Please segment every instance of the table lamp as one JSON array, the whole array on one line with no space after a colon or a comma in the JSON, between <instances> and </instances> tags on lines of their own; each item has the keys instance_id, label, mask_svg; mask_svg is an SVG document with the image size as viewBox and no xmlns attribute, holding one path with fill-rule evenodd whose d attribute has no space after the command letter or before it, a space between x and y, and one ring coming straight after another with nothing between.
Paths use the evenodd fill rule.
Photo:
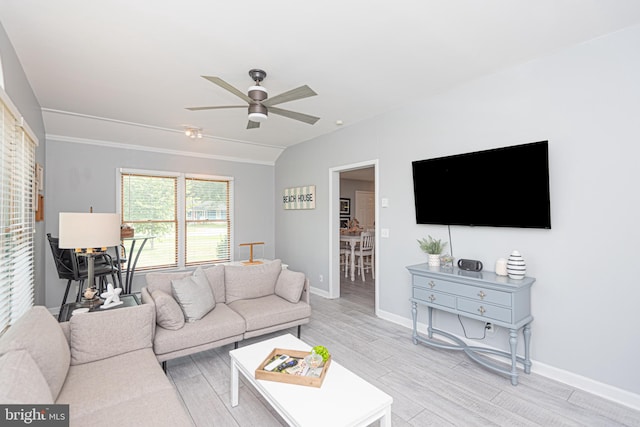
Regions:
<instances>
[{"instance_id":1,"label":"table lamp","mask_svg":"<svg viewBox=\"0 0 640 427\"><path fill-rule=\"evenodd\" d=\"M64 249L74 249L77 255L84 256L87 258L88 271L88 283L87 288L95 292L94 263L94 256L104 253L107 247L112 247L120 245L120 215L115 213L75 213L61 212L59 215L59 248Z\"/></svg>"}]
</instances>

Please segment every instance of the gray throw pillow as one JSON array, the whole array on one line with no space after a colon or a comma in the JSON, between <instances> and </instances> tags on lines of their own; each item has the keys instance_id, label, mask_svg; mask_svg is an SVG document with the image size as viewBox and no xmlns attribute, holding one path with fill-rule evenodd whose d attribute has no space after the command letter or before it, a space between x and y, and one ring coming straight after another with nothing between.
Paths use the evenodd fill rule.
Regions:
<instances>
[{"instance_id":1,"label":"gray throw pillow","mask_svg":"<svg viewBox=\"0 0 640 427\"><path fill-rule=\"evenodd\" d=\"M183 312L186 322L192 322L201 319L215 307L215 301L213 293L202 268L198 267L192 276L187 277L171 281L173 296L180 306Z\"/></svg>"},{"instance_id":2,"label":"gray throw pillow","mask_svg":"<svg viewBox=\"0 0 640 427\"><path fill-rule=\"evenodd\" d=\"M281 260L278 259L267 263L259 265L237 266L225 266L226 303L229 304L236 300L245 299L252 299L266 296L274 294L276 281L282 269L281 264Z\"/></svg>"},{"instance_id":3,"label":"gray throw pillow","mask_svg":"<svg viewBox=\"0 0 640 427\"><path fill-rule=\"evenodd\" d=\"M172 295L170 295L160 290L154 290L151 294L156 307L156 323L164 329L175 330L181 329L185 323L184 313Z\"/></svg>"},{"instance_id":4,"label":"gray throw pillow","mask_svg":"<svg viewBox=\"0 0 640 427\"><path fill-rule=\"evenodd\" d=\"M275 294L292 303L298 303L301 297L305 281L305 274L300 272L296 272L288 270L282 270L277 280L275 288Z\"/></svg>"}]
</instances>

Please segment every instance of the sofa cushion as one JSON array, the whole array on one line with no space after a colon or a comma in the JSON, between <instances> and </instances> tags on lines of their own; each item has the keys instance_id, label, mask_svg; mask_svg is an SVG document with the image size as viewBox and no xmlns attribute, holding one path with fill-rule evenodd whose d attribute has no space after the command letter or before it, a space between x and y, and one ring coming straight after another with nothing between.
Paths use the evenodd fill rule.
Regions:
<instances>
[{"instance_id":1,"label":"sofa cushion","mask_svg":"<svg viewBox=\"0 0 640 427\"><path fill-rule=\"evenodd\" d=\"M172 280L172 294L182 310L186 321L191 322L199 320L215 307L215 300L210 286L202 268L198 267L192 276L185 277L181 279Z\"/></svg>"},{"instance_id":2,"label":"sofa cushion","mask_svg":"<svg viewBox=\"0 0 640 427\"><path fill-rule=\"evenodd\" d=\"M225 266L226 303L228 304L237 300L257 298L274 294L276 281L282 269L280 260L276 260L262 265L246 266Z\"/></svg>"},{"instance_id":3,"label":"sofa cushion","mask_svg":"<svg viewBox=\"0 0 640 427\"><path fill-rule=\"evenodd\" d=\"M292 303L296 303L300 300L305 282L305 274L300 272L296 272L288 270L283 270L278 277L275 288L275 294L283 298Z\"/></svg>"},{"instance_id":4,"label":"sofa cushion","mask_svg":"<svg viewBox=\"0 0 640 427\"><path fill-rule=\"evenodd\" d=\"M62 330L57 321L44 306L34 306L16 321L0 338L0 355L16 350L23 350L27 351L42 373L49 387L51 396L55 399L58 395L67 375L70 363L70 354L69 345Z\"/></svg>"},{"instance_id":5,"label":"sofa cushion","mask_svg":"<svg viewBox=\"0 0 640 427\"><path fill-rule=\"evenodd\" d=\"M71 364L76 365L88 363L110 358L125 353L152 347L153 326L153 306L146 304L138 306L114 309L101 312L87 313L72 316L70 323Z\"/></svg>"},{"instance_id":6,"label":"sofa cushion","mask_svg":"<svg viewBox=\"0 0 640 427\"><path fill-rule=\"evenodd\" d=\"M174 280L179 279L190 276L194 273L191 271L179 271L181 272L159 273L147 273L145 277L147 288L150 293L156 290L160 290L170 295L172 294L172 290L171 281Z\"/></svg>"},{"instance_id":7,"label":"sofa cushion","mask_svg":"<svg viewBox=\"0 0 640 427\"><path fill-rule=\"evenodd\" d=\"M125 411L129 413L138 412L139 417L144 417L149 411L150 406L164 397L160 406L175 407L174 403L178 398L171 384L161 368L151 348L147 348L126 353L86 364L72 366L69 371L66 383L55 403L70 405L71 425L95 425L101 421L103 425L157 425L142 421L135 424L131 421L121 424L115 422L117 415L112 414L105 420L94 418L92 422L86 423L74 422L85 416L93 416L104 408L109 406L114 413ZM147 399L147 404L133 406L134 411L129 409L134 401L140 399ZM170 391L171 399L164 395L164 391ZM167 425L165 422L158 425Z\"/></svg>"},{"instance_id":8,"label":"sofa cushion","mask_svg":"<svg viewBox=\"0 0 640 427\"><path fill-rule=\"evenodd\" d=\"M228 306L238 313L245 319L247 331L257 330L301 319L310 317L311 313L311 309L310 305L302 301L295 304L291 303L276 295L271 295L260 298L240 300L235 301Z\"/></svg>"},{"instance_id":9,"label":"sofa cushion","mask_svg":"<svg viewBox=\"0 0 640 427\"><path fill-rule=\"evenodd\" d=\"M225 286L225 265L216 265L216 266L205 268L203 270L211 287L216 303L226 303Z\"/></svg>"},{"instance_id":10,"label":"sofa cushion","mask_svg":"<svg viewBox=\"0 0 640 427\"><path fill-rule=\"evenodd\" d=\"M202 318L196 322L190 323L186 323L184 327L175 331L167 330L160 327L156 328L156 335L154 341L154 350L157 355L165 354L184 349L199 346L206 342L213 342L237 335L242 335L245 330L245 322L243 318L224 304L216 304L216 307Z\"/></svg>"},{"instance_id":11,"label":"sofa cushion","mask_svg":"<svg viewBox=\"0 0 640 427\"><path fill-rule=\"evenodd\" d=\"M172 295L170 295L160 290L156 290L151 293L152 297L156 306L156 323L166 329L175 330L182 328L185 323L185 318L181 308Z\"/></svg>"},{"instance_id":12,"label":"sofa cushion","mask_svg":"<svg viewBox=\"0 0 640 427\"><path fill-rule=\"evenodd\" d=\"M52 404L54 401L52 397L50 389L43 375L37 365L26 350L16 350L7 353L0 357L0 401L3 404Z\"/></svg>"}]
</instances>

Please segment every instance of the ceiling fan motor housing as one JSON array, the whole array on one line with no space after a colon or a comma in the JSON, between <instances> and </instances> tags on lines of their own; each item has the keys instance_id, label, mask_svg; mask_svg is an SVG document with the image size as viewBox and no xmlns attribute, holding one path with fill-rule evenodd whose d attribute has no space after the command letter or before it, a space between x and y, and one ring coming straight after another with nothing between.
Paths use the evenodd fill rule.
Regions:
<instances>
[{"instance_id":1,"label":"ceiling fan motor housing","mask_svg":"<svg viewBox=\"0 0 640 427\"><path fill-rule=\"evenodd\" d=\"M248 117L250 121L259 122L266 120L268 112L266 107L259 103L251 103L248 108L249 117Z\"/></svg>"},{"instance_id":2,"label":"ceiling fan motor housing","mask_svg":"<svg viewBox=\"0 0 640 427\"><path fill-rule=\"evenodd\" d=\"M248 95L252 100L260 102L265 100L268 96L267 90L264 87L260 86L251 86L248 91Z\"/></svg>"}]
</instances>

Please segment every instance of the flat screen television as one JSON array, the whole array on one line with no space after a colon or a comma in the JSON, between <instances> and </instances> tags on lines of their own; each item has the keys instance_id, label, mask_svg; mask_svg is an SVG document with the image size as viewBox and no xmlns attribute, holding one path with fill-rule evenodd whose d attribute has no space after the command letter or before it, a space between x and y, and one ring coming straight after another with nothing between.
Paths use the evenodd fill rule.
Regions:
<instances>
[{"instance_id":1,"label":"flat screen television","mask_svg":"<svg viewBox=\"0 0 640 427\"><path fill-rule=\"evenodd\" d=\"M537 142L412 162L416 218L417 224L434 224L551 229L548 156L548 141Z\"/></svg>"}]
</instances>

